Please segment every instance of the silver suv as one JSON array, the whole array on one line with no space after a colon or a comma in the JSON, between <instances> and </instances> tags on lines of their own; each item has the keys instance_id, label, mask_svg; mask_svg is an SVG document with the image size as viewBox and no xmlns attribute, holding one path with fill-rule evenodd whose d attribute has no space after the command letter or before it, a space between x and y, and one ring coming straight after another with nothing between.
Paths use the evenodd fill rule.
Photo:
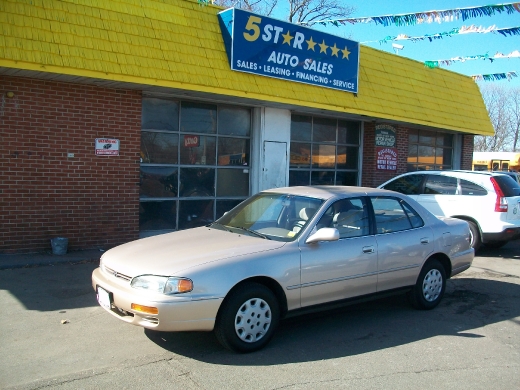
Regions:
<instances>
[{"instance_id":1,"label":"silver suv","mask_svg":"<svg viewBox=\"0 0 520 390\"><path fill-rule=\"evenodd\" d=\"M509 241L520 238L520 184L509 176L500 172L467 171L456 170L452 171L422 171L410 172L396 177L380 185L379 188L396 191L407 195L413 198L435 215L454 217L468 221L471 232L472 245L476 251L482 243L491 247L501 247Z\"/></svg>"}]
</instances>

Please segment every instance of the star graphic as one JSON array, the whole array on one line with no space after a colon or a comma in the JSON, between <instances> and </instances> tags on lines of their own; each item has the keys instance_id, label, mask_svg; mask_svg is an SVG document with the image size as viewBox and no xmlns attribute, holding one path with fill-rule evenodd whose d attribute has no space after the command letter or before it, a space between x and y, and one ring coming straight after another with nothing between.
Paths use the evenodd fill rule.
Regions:
<instances>
[{"instance_id":1,"label":"star graphic","mask_svg":"<svg viewBox=\"0 0 520 390\"><path fill-rule=\"evenodd\" d=\"M308 45L308 50L310 50L314 51L314 48L316 44L317 43L313 41L312 37L310 37L310 39L306 41Z\"/></svg>"},{"instance_id":2,"label":"star graphic","mask_svg":"<svg viewBox=\"0 0 520 390\"><path fill-rule=\"evenodd\" d=\"M343 57L341 58L349 60L349 54L351 54L350 50L349 52L348 50L346 46L345 45L345 49L340 51L343 53Z\"/></svg>"},{"instance_id":3,"label":"star graphic","mask_svg":"<svg viewBox=\"0 0 520 390\"><path fill-rule=\"evenodd\" d=\"M282 34L282 35L284 39L283 44L287 43L290 47L291 43L291 41L294 37L290 35L290 31L289 30L286 34Z\"/></svg>"},{"instance_id":4,"label":"star graphic","mask_svg":"<svg viewBox=\"0 0 520 390\"><path fill-rule=\"evenodd\" d=\"M324 39L323 41L320 45L319 43L320 49L320 53L327 53L327 50L329 46L326 45Z\"/></svg>"},{"instance_id":5,"label":"star graphic","mask_svg":"<svg viewBox=\"0 0 520 390\"><path fill-rule=\"evenodd\" d=\"M340 49L336 47L336 43L335 42L333 47L331 47L332 52L332 56L334 56L338 57L338 53Z\"/></svg>"}]
</instances>

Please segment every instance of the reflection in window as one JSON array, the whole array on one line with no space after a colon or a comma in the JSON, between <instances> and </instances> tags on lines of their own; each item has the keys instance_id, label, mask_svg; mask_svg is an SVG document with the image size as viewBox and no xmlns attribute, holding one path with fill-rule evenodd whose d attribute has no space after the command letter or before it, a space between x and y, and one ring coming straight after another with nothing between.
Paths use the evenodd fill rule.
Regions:
<instances>
[{"instance_id":1,"label":"reflection in window","mask_svg":"<svg viewBox=\"0 0 520 390\"><path fill-rule=\"evenodd\" d=\"M443 195L455 195L457 192L457 178L447 176L435 175L429 175L425 184L424 194Z\"/></svg>"},{"instance_id":2,"label":"reflection in window","mask_svg":"<svg viewBox=\"0 0 520 390\"><path fill-rule=\"evenodd\" d=\"M237 138L220 137L218 143L218 165L223 165L230 166L228 165L241 166L249 166L249 152L250 148L249 139Z\"/></svg>"},{"instance_id":3,"label":"reflection in window","mask_svg":"<svg viewBox=\"0 0 520 390\"><path fill-rule=\"evenodd\" d=\"M197 227L204 226L214 221L214 215L213 208L214 200L181 200L179 203L179 230Z\"/></svg>"},{"instance_id":4,"label":"reflection in window","mask_svg":"<svg viewBox=\"0 0 520 390\"><path fill-rule=\"evenodd\" d=\"M334 168L336 163L335 159L336 155L336 145L313 144L312 167L329 168Z\"/></svg>"},{"instance_id":5,"label":"reflection in window","mask_svg":"<svg viewBox=\"0 0 520 390\"><path fill-rule=\"evenodd\" d=\"M335 176L333 171L312 171L311 174L311 185L334 185L335 180Z\"/></svg>"},{"instance_id":6,"label":"reflection in window","mask_svg":"<svg viewBox=\"0 0 520 390\"><path fill-rule=\"evenodd\" d=\"M145 132L143 131L141 135L141 150L140 154L142 163L163 163L178 164L178 144L179 136L178 134L159 132Z\"/></svg>"},{"instance_id":7,"label":"reflection in window","mask_svg":"<svg viewBox=\"0 0 520 390\"><path fill-rule=\"evenodd\" d=\"M293 114L291 118L291 133L289 186L302 185L358 185L360 132L360 123L358 122L300 115ZM309 142L297 142L299 141L311 141Z\"/></svg>"},{"instance_id":8,"label":"reflection in window","mask_svg":"<svg viewBox=\"0 0 520 390\"><path fill-rule=\"evenodd\" d=\"M337 120L333 119L325 118L314 118L313 125L313 142L325 142L336 143L336 134Z\"/></svg>"},{"instance_id":9,"label":"reflection in window","mask_svg":"<svg viewBox=\"0 0 520 390\"><path fill-rule=\"evenodd\" d=\"M154 166L141 166L140 177L140 197L176 197L178 189L178 181L177 174L178 170L176 167Z\"/></svg>"},{"instance_id":10,"label":"reflection in window","mask_svg":"<svg viewBox=\"0 0 520 390\"><path fill-rule=\"evenodd\" d=\"M309 185L310 181L310 171L303 171L290 170L289 175L289 182L291 186L298 186Z\"/></svg>"},{"instance_id":11,"label":"reflection in window","mask_svg":"<svg viewBox=\"0 0 520 390\"><path fill-rule=\"evenodd\" d=\"M291 140L300 141L311 141L312 117L301 115L292 115L291 120Z\"/></svg>"},{"instance_id":12,"label":"reflection in window","mask_svg":"<svg viewBox=\"0 0 520 390\"><path fill-rule=\"evenodd\" d=\"M181 172L180 177L181 187L179 196L184 197L213 197L215 194L215 169L211 168L181 168Z\"/></svg>"},{"instance_id":13,"label":"reflection in window","mask_svg":"<svg viewBox=\"0 0 520 390\"><path fill-rule=\"evenodd\" d=\"M217 169L217 197L247 197L249 193L249 171L245 170L229 169Z\"/></svg>"},{"instance_id":14,"label":"reflection in window","mask_svg":"<svg viewBox=\"0 0 520 390\"><path fill-rule=\"evenodd\" d=\"M380 234L389 233L406 230L423 225L422 220L412 208L404 202L396 198L388 197L371 197L372 204L375 215L377 233Z\"/></svg>"},{"instance_id":15,"label":"reflection in window","mask_svg":"<svg viewBox=\"0 0 520 390\"><path fill-rule=\"evenodd\" d=\"M150 98L144 98L142 102L142 129L153 130L157 130L178 131L178 103L170 100Z\"/></svg>"},{"instance_id":16,"label":"reflection in window","mask_svg":"<svg viewBox=\"0 0 520 390\"><path fill-rule=\"evenodd\" d=\"M407 168L408 171L424 170L441 170L452 169L453 162L452 158L453 154L453 146L454 138L452 134L440 132L420 130L409 130Z\"/></svg>"},{"instance_id":17,"label":"reflection in window","mask_svg":"<svg viewBox=\"0 0 520 390\"><path fill-rule=\"evenodd\" d=\"M211 134L216 133L217 125L217 105L198 103L182 101L181 105L181 132L194 133L202 133Z\"/></svg>"},{"instance_id":18,"label":"reflection in window","mask_svg":"<svg viewBox=\"0 0 520 390\"><path fill-rule=\"evenodd\" d=\"M176 229L176 201L141 201L139 207L139 225L141 231L170 230Z\"/></svg>"},{"instance_id":19,"label":"reflection in window","mask_svg":"<svg viewBox=\"0 0 520 390\"><path fill-rule=\"evenodd\" d=\"M311 151L311 143L305 143L291 142L290 149L290 167L305 167L309 168L311 159L310 155Z\"/></svg>"},{"instance_id":20,"label":"reflection in window","mask_svg":"<svg viewBox=\"0 0 520 390\"><path fill-rule=\"evenodd\" d=\"M251 110L246 108L236 107L220 107L218 111L218 133L222 135L244 136L248 137L250 136L251 120Z\"/></svg>"},{"instance_id":21,"label":"reflection in window","mask_svg":"<svg viewBox=\"0 0 520 390\"><path fill-rule=\"evenodd\" d=\"M216 157L216 138L212 136L196 135L183 135L181 137L181 144L180 163L188 165L215 165Z\"/></svg>"},{"instance_id":22,"label":"reflection in window","mask_svg":"<svg viewBox=\"0 0 520 390\"><path fill-rule=\"evenodd\" d=\"M142 107L141 160L140 183L140 231L173 230L205 225L249 196L249 168L250 162L251 108L144 97Z\"/></svg>"},{"instance_id":23,"label":"reflection in window","mask_svg":"<svg viewBox=\"0 0 520 390\"><path fill-rule=\"evenodd\" d=\"M421 194L422 188L422 183L425 175L416 174L412 174L395 179L383 187L384 189L398 192L402 193L406 195L414 195Z\"/></svg>"}]
</instances>

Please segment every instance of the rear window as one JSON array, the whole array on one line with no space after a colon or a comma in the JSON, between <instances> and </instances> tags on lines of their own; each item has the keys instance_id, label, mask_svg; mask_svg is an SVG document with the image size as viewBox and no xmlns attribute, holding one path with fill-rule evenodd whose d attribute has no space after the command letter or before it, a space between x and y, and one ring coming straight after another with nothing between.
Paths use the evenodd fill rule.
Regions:
<instances>
[{"instance_id":1,"label":"rear window","mask_svg":"<svg viewBox=\"0 0 520 390\"><path fill-rule=\"evenodd\" d=\"M464 195L482 196L487 195L487 190L484 188L476 184L466 180L462 179L460 179L461 194Z\"/></svg>"},{"instance_id":2,"label":"rear window","mask_svg":"<svg viewBox=\"0 0 520 390\"><path fill-rule=\"evenodd\" d=\"M503 193L505 197L520 196L520 184L513 179L509 176L505 175L497 175L493 176Z\"/></svg>"}]
</instances>

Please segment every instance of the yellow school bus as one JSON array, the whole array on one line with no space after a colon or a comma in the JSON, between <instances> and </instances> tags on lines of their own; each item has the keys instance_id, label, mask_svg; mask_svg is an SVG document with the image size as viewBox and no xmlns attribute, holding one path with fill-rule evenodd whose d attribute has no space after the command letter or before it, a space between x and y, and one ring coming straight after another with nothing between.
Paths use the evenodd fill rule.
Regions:
<instances>
[{"instance_id":1,"label":"yellow school bus","mask_svg":"<svg viewBox=\"0 0 520 390\"><path fill-rule=\"evenodd\" d=\"M473 170L478 171L513 171L520 172L520 153L514 152L473 152Z\"/></svg>"}]
</instances>

